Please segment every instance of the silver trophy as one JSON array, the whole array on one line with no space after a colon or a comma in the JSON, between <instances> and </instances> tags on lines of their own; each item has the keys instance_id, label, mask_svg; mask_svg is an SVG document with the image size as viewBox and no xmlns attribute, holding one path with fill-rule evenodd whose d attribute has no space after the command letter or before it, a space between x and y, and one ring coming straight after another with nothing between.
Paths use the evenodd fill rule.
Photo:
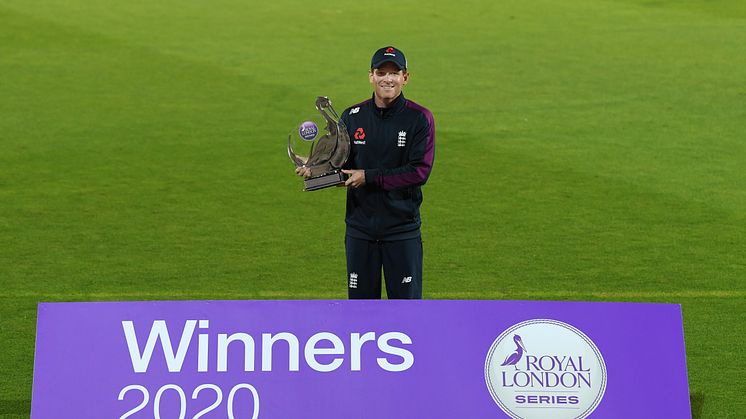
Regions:
<instances>
[{"instance_id":1,"label":"silver trophy","mask_svg":"<svg viewBox=\"0 0 746 419\"><path fill-rule=\"evenodd\" d=\"M304 180L304 191L312 191L345 183L348 176L340 170L348 158L350 150L350 141L347 129L333 108L329 98L319 96L316 100L316 108L319 114L309 118L300 124L297 133L289 135L287 148L289 157L297 167L305 167L310 169L311 177ZM326 133L322 135L319 127L325 127Z\"/></svg>"}]
</instances>

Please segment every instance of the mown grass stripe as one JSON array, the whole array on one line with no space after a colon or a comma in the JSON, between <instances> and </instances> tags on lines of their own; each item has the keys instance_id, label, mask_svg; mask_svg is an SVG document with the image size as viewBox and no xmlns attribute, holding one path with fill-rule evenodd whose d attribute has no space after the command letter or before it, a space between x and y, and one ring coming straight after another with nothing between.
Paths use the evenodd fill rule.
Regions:
<instances>
[{"instance_id":1,"label":"mown grass stripe","mask_svg":"<svg viewBox=\"0 0 746 419\"><path fill-rule=\"evenodd\" d=\"M346 297L338 292L259 291L252 293L206 293L160 292L123 293L109 292L37 294L38 293L17 293L0 297L0 299L36 299L41 302L46 301L123 301L156 300L166 301L175 300L255 300L278 299L287 300L316 299L338 299ZM432 292L425 295L427 299L481 300L548 299L566 300L571 299L577 301L589 300L630 299L662 299L717 298L746 298L746 291L720 290L698 291L694 290L668 291L598 291L578 293L574 292L535 292L531 291L517 292Z\"/></svg>"}]
</instances>

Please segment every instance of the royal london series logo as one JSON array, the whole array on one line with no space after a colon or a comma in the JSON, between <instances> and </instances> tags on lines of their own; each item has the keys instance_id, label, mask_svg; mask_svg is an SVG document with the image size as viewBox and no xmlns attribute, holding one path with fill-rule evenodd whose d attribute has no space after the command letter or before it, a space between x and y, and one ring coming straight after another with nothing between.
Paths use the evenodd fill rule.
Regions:
<instances>
[{"instance_id":1,"label":"royal london series logo","mask_svg":"<svg viewBox=\"0 0 746 419\"><path fill-rule=\"evenodd\" d=\"M493 343L488 353L485 364L485 380L492 397L504 412L516 419L581 419L591 414L601 402L605 392L607 377L605 362L594 342L578 329L566 323L548 319L533 319L516 324L504 331Z\"/></svg>"},{"instance_id":2,"label":"royal london series logo","mask_svg":"<svg viewBox=\"0 0 746 419\"><path fill-rule=\"evenodd\" d=\"M299 128L299 134L303 140L307 141L311 141L315 139L318 133L318 127L314 122L310 121L304 121Z\"/></svg>"}]
</instances>

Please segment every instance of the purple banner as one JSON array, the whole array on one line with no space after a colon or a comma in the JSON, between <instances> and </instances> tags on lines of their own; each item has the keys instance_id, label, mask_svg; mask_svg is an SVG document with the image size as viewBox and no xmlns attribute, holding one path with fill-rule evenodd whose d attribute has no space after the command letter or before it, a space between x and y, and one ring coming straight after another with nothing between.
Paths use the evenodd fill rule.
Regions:
<instances>
[{"instance_id":1,"label":"purple banner","mask_svg":"<svg viewBox=\"0 0 746 419\"><path fill-rule=\"evenodd\" d=\"M43 303L39 305L31 418L236 418L527 418L680 418L691 417L680 305L659 304L516 301L179 301L175 302Z\"/></svg>"}]
</instances>

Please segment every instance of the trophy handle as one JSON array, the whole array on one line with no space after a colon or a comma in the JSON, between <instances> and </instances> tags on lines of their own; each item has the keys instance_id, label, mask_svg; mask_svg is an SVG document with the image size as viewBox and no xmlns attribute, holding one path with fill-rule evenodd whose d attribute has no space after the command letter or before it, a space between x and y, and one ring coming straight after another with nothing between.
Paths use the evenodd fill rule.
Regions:
<instances>
[{"instance_id":1,"label":"trophy handle","mask_svg":"<svg viewBox=\"0 0 746 419\"><path fill-rule=\"evenodd\" d=\"M308 159L302 159L304 158L298 156L294 151L291 144L291 137L289 134L288 139L288 146L287 144L288 155L295 165L298 167L304 166L307 160Z\"/></svg>"}]
</instances>

